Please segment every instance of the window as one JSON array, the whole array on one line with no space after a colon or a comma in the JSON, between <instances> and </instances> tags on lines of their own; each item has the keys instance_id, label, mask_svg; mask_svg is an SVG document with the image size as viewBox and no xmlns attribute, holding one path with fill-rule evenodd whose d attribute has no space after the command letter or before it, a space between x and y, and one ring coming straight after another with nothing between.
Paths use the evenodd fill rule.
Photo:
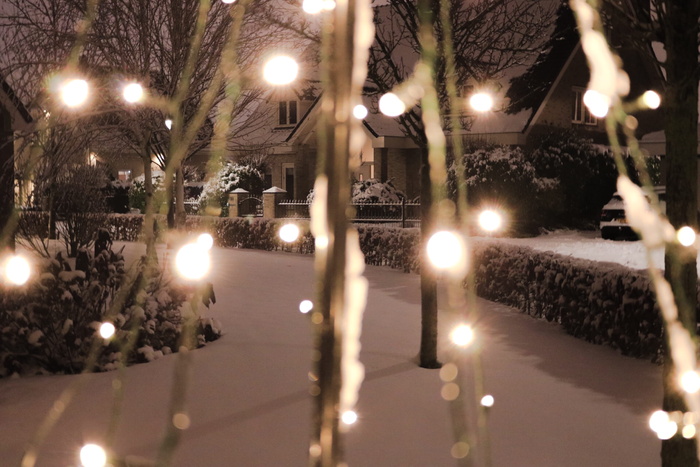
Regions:
<instances>
[{"instance_id":1,"label":"window","mask_svg":"<svg viewBox=\"0 0 700 467\"><path fill-rule=\"evenodd\" d=\"M572 123L591 125L597 125L597 118L593 116L583 102L583 97L585 93L585 89L581 88L574 88L573 91L572 118Z\"/></svg>"},{"instance_id":2,"label":"window","mask_svg":"<svg viewBox=\"0 0 700 467\"><path fill-rule=\"evenodd\" d=\"M279 125L294 125L298 122L297 109L297 101L279 101Z\"/></svg>"},{"instance_id":3,"label":"window","mask_svg":"<svg viewBox=\"0 0 700 467\"><path fill-rule=\"evenodd\" d=\"M295 193L295 178L294 163L282 163L282 184L283 184L282 188L287 191L289 199L294 199Z\"/></svg>"},{"instance_id":4,"label":"window","mask_svg":"<svg viewBox=\"0 0 700 467\"><path fill-rule=\"evenodd\" d=\"M119 170L118 173L118 180L123 181L127 181L131 180L131 170Z\"/></svg>"}]
</instances>

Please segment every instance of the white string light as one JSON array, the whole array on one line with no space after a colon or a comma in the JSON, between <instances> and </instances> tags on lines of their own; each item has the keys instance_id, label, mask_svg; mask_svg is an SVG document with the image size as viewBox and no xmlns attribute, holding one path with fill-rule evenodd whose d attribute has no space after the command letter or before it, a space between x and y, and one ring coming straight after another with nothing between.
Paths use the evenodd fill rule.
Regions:
<instances>
[{"instance_id":1,"label":"white string light","mask_svg":"<svg viewBox=\"0 0 700 467\"><path fill-rule=\"evenodd\" d=\"M31 268L27 259L19 255L12 255L6 262L4 266L4 278L10 283L14 285L21 286L27 282L31 274Z\"/></svg>"},{"instance_id":2,"label":"white string light","mask_svg":"<svg viewBox=\"0 0 700 467\"><path fill-rule=\"evenodd\" d=\"M291 243L295 241L299 238L300 232L299 228L296 224L290 223L282 226L279 231L279 235L282 240L288 243Z\"/></svg>"},{"instance_id":3,"label":"white string light","mask_svg":"<svg viewBox=\"0 0 700 467\"><path fill-rule=\"evenodd\" d=\"M289 84L295 80L298 75L299 67L296 61L291 57L283 55L279 55L272 58L265 63L263 70L263 77L269 84L276 85L284 85Z\"/></svg>"},{"instance_id":4,"label":"white string light","mask_svg":"<svg viewBox=\"0 0 700 467\"><path fill-rule=\"evenodd\" d=\"M73 108L78 107L85 103L89 94L89 86L86 80L80 79L71 79L63 84L60 89L60 96L63 103L68 107Z\"/></svg>"},{"instance_id":5,"label":"white string light","mask_svg":"<svg viewBox=\"0 0 700 467\"><path fill-rule=\"evenodd\" d=\"M107 457L106 453L103 448L98 445L94 444L86 444L81 448L80 453L80 460L83 467L104 467L107 462Z\"/></svg>"}]
</instances>

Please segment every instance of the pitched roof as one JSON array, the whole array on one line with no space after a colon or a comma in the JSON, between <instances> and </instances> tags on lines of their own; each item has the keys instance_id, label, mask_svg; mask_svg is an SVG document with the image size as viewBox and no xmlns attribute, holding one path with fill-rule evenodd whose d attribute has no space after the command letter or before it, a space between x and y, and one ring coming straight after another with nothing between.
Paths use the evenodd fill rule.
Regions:
<instances>
[{"instance_id":1,"label":"pitched roof","mask_svg":"<svg viewBox=\"0 0 700 467\"><path fill-rule=\"evenodd\" d=\"M32 118L29 112L8 83L2 78L0 96L0 106L4 107L10 114L12 119L13 128L22 127L32 122Z\"/></svg>"}]
</instances>

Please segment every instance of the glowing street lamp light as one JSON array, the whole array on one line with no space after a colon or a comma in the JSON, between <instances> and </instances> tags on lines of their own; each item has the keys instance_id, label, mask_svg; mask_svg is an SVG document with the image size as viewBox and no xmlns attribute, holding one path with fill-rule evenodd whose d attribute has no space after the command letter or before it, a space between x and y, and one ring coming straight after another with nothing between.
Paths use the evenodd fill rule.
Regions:
<instances>
[{"instance_id":1,"label":"glowing street lamp light","mask_svg":"<svg viewBox=\"0 0 700 467\"><path fill-rule=\"evenodd\" d=\"M290 223L281 227L279 231L279 235L282 240L288 243L292 243L298 239L300 234L300 230L298 226L294 224Z\"/></svg>"},{"instance_id":2,"label":"glowing street lamp light","mask_svg":"<svg viewBox=\"0 0 700 467\"><path fill-rule=\"evenodd\" d=\"M281 55L272 58L265 63L263 70L263 77L269 84L276 85L287 85L294 81L298 75L299 67L296 61L292 57Z\"/></svg>"},{"instance_id":3,"label":"glowing street lamp light","mask_svg":"<svg viewBox=\"0 0 700 467\"><path fill-rule=\"evenodd\" d=\"M491 95L485 92L480 92L472 95L469 100L469 104L475 111L480 112L487 112L493 109L494 103L493 99Z\"/></svg>"},{"instance_id":4,"label":"glowing street lamp light","mask_svg":"<svg viewBox=\"0 0 700 467\"><path fill-rule=\"evenodd\" d=\"M464 242L458 235L453 232L447 231L441 231L432 235L428 241L427 246L427 252L428 258L435 268L442 270L447 270L456 271L465 264L466 258L466 248Z\"/></svg>"},{"instance_id":5,"label":"glowing street lamp light","mask_svg":"<svg viewBox=\"0 0 700 467\"><path fill-rule=\"evenodd\" d=\"M501 214L493 210L488 209L481 212L478 218L479 227L483 230L487 232L494 232L500 229L503 223L503 220Z\"/></svg>"},{"instance_id":6,"label":"glowing street lamp light","mask_svg":"<svg viewBox=\"0 0 700 467\"><path fill-rule=\"evenodd\" d=\"M60 96L62 101L67 107L74 108L78 107L85 103L89 94L89 86L86 80L80 79L71 79L63 84L60 89Z\"/></svg>"}]
</instances>

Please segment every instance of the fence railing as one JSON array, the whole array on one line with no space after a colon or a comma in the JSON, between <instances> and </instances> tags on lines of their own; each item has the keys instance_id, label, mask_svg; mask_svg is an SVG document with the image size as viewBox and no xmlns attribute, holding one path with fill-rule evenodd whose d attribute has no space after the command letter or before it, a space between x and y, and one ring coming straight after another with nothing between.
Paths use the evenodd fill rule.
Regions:
<instances>
[{"instance_id":1,"label":"fence railing","mask_svg":"<svg viewBox=\"0 0 700 467\"><path fill-rule=\"evenodd\" d=\"M416 227L420 225L420 203L403 201L394 203L377 203L371 202L355 203L348 205L352 208L351 213L350 220L355 223L390 224L395 224L402 227ZM310 218L309 208L311 203L306 200L284 200L279 203L281 217L291 219L306 219Z\"/></svg>"}]
</instances>

